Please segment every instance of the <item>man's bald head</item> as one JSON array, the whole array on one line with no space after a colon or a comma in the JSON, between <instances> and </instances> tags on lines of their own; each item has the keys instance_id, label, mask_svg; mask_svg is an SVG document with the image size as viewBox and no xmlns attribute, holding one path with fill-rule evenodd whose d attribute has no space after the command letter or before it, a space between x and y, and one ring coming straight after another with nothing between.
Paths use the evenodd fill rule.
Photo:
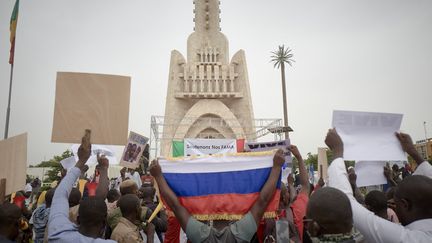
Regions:
<instances>
[{"instance_id":1,"label":"man's bald head","mask_svg":"<svg viewBox=\"0 0 432 243\"><path fill-rule=\"evenodd\" d=\"M417 220L423 219L432 218L432 179L425 176L419 175L414 175L405 178L402 182L400 182L395 190L394 198L396 205L396 212L402 224L403 225L407 225Z\"/></svg>"},{"instance_id":2,"label":"man's bald head","mask_svg":"<svg viewBox=\"0 0 432 243\"><path fill-rule=\"evenodd\" d=\"M148 186L144 186L140 188L140 192L141 192L143 198L146 199L153 199L156 192L156 189L153 187Z\"/></svg>"},{"instance_id":3,"label":"man's bald head","mask_svg":"<svg viewBox=\"0 0 432 243\"><path fill-rule=\"evenodd\" d=\"M133 218L138 216L139 215L140 201L138 197L136 195L132 194L126 194L128 195L124 195L119 199L118 203L118 207L119 205L123 217L129 218Z\"/></svg>"},{"instance_id":4,"label":"man's bald head","mask_svg":"<svg viewBox=\"0 0 432 243\"><path fill-rule=\"evenodd\" d=\"M69 201L69 207L73 207L79 204L82 198L81 192L76 188L72 188L71 193L70 193L68 201Z\"/></svg>"},{"instance_id":5,"label":"man's bald head","mask_svg":"<svg viewBox=\"0 0 432 243\"><path fill-rule=\"evenodd\" d=\"M92 196L87 198L80 202L79 212L78 213L80 226L87 226L102 225L104 226L107 215L107 208L106 204L103 199L97 198Z\"/></svg>"},{"instance_id":6,"label":"man's bald head","mask_svg":"<svg viewBox=\"0 0 432 243\"><path fill-rule=\"evenodd\" d=\"M47 208L51 207L52 201L55 191L55 189L51 189L47 191L45 195L45 199L46 207L49 207Z\"/></svg>"},{"instance_id":7,"label":"man's bald head","mask_svg":"<svg viewBox=\"0 0 432 243\"><path fill-rule=\"evenodd\" d=\"M311 234L314 230L316 235L327 234L347 233L351 232L353 223L351 205L347 196L341 191L334 188L326 187L316 191L311 196L307 208L307 218L311 219L314 221L309 223L308 230ZM315 226L315 229L310 228Z\"/></svg>"},{"instance_id":8,"label":"man's bald head","mask_svg":"<svg viewBox=\"0 0 432 243\"><path fill-rule=\"evenodd\" d=\"M372 190L374 191L370 191L365 197L365 200L364 200L366 207L377 215L383 218L387 219L388 215L387 214L387 202L386 195L384 192L376 190Z\"/></svg>"}]
</instances>

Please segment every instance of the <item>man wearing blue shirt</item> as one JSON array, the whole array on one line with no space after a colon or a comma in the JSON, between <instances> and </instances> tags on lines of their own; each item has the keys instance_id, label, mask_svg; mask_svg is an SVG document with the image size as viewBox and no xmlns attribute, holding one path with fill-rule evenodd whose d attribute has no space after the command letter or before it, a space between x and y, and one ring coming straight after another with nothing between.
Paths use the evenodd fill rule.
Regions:
<instances>
[{"instance_id":1,"label":"man wearing blue shirt","mask_svg":"<svg viewBox=\"0 0 432 243\"><path fill-rule=\"evenodd\" d=\"M74 183L77 181L82 172L89 168L85 164L91 153L90 134L86 133L82 140L82 143L78 151L79 160L74 168L70 169L57 188L54 195L49 217L48 234L48 238L49 242L58 242L65 243L70 242L74 243L91 242L116 242L111 240L104 240L99 237L103 237L106 224L107 208L104 201L108 187L108 178L107 174L108 166L108 160L105 158L98 158L101 177L95 197L90 197L84 200L80 204L78 220L78 227L69 220L69 207L68 198Z\"/></svg>"}]
</instances>

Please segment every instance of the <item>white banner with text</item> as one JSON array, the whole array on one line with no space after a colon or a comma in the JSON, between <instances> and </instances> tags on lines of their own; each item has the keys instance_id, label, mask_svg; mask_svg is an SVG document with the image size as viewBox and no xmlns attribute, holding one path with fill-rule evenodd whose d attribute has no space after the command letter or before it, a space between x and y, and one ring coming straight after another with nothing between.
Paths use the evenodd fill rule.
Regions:
<instances>
[{"instance_id":1,"label":"white banner with text","mask_svg":"<svg viewBox=\"0 0 432 243\"><path fill-rule=\"evenodd\" d=\"M237 151L237 145L235 139L184 139L184 156L199 155L210 155L215 154L236 153Z\"/></svg>"}]
</instances>

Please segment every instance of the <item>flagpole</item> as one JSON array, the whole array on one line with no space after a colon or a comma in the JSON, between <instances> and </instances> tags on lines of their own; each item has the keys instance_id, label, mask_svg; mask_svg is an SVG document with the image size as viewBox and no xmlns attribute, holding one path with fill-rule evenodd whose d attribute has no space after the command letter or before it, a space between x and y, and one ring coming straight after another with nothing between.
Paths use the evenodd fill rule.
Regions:
<instances>
[{"instance_id":1,"label":"flagpole","mask_svg":"<svg viewBox=\"0 0 432 243\"><path fill-rule=\"evenodd\" d=\"M10 38L11 43L11 47L9 59L9 63L11 64L10 77L9 91L8 102L6 118L4 135L4 139L8 138L9 123L10 117L10 108L12 89L13 78L14 60L15 49L16 31L18 18L19 6L19 0L16 0L12 13L10 24L11 37Z\"/></svg>"},{"instance_id":2,"label":"flagpole","mask_svg":"<svg viewBox=\"0 0 432 243\"><path fill-rule=\"evenodd\" d=\"M13 75L13 71L14 65L15 64L11 63L10 80L9 91L8 102L6 118L5 129L4 135L4 139L7 139L8 137L9 121L10 115L10 111L11 95L12 89Z\"/></svg>"}]
</instances>

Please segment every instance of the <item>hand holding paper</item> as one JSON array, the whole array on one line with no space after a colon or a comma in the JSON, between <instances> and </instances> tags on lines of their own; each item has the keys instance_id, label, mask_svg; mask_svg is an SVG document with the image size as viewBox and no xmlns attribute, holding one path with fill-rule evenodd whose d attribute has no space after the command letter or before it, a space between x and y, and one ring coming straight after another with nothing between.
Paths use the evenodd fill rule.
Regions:
<instances>
[{"instance_id":1,"label":"hand holding paper","mask_svg":"<svg viewBox=\"0 0 432 243\"><path fill-rule=\"evenodd\" d=\"M396 137L397 137L401 145L403 150L409 154L416 162L418 164L422 163L424 161L423 159L415 148L412 140L409 134L401 133L396 133Z\"/></svg>"},{"instance_id":2,"label":"hand holding paper","mask_svg":"<svg viewBox=\"0 0 432 243\"><path fill-rule=\"evenodd\" d=\"M344 144L343 143L340 136L339 135L336 131L335 129L329 129L329 130L325 139L325 142L328 147L333 151L333 159L341 157L343 157Z\"/></svg>"},{"instance_id":3,"label":"hand holding paper","mask_svg":"<svg viewBox=\"0 0 432 243\"><path fill-rule=\"evenodd\" d=\"M299 160L301 157L301 155L297 147L298 146L293 145L289 145L288 148L289 151Z\"/></svg>"},{"instance_id":4,"label":"hand holding paper","mask_svg":"<svg viewBox=\"0 0 432 243\"><path fill-rule=\"evenodd\" d=\"M273 159L273 165L277 167L282 167L282 165L283 165L285 161L284 152L282 149L278 149Z\"/></svg>"},{"instance_id":5,"label":"hand holding paper","mask_svg":"<svg viewBox=\"0 0 432 243\"><path fill-rule=\"evenodd\" d=\"M109 162L105 155L102 154L101 156L98 152L97 157L97 159L99 167L102 168L108 168L109 166Z\"/></svg>"}]
</instances>

